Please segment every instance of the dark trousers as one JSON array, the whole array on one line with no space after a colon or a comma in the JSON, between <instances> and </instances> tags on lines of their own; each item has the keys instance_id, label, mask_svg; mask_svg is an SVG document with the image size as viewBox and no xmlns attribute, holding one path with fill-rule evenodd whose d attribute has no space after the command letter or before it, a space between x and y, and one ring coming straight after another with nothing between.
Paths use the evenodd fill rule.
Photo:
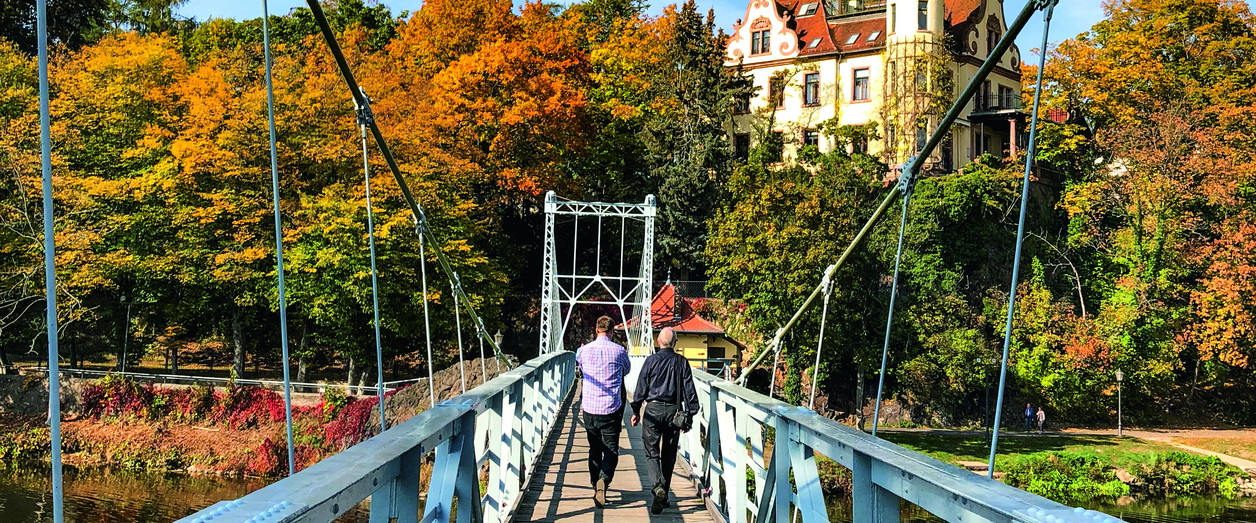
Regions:
<instances>
[{"instance_id":1,"label":"dark trousers","mask_svg":"<svg viewBox=\"0 0 1256 523\"><path fill-rule=\"evenodd\" d=\"M643 441L648 462L648 470L652 486L661 486L670 493L670 481L672 477L678 451L680 431L670 425L670 419L678 408L673 404L650 401L645 405L643 420Z\"/></svg>"},{"instance_id":2,"label":"dark trousers","mask_svg":"<svg viewBox=\"0 0 1256 523\"><path fill-rule=\"evenodd\" d=\"M588 460L591 484L595 484L600 477L605 477L608 486L614 475L619 456L619 447L618 443L623 424L623 406L618 410L611 414L602 415L592 414L582 411L583 418L590 447Z\"/></svg>"},{"instance_id":3,"label":"dark trousers","mask_svg":"<svg viewBox=\"0 0 1256 523\"><path fill-rule=\"evenodd\" d=\"M1032 428L1034 421L1034 417L1030 416L1026 416L1024 417L1025 421L1025 431L1029 431L1033 429Z\"/></svg>"}]
</instances>

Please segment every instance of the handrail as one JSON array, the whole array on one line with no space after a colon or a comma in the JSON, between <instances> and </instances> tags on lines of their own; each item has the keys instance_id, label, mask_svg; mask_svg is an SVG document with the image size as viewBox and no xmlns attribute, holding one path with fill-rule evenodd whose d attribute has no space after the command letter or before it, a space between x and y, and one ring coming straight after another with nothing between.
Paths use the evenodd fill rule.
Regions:
<instances>
[{"instance_id":1,"label":"handrail","mask_svg":"<svg viewBox=\"0 0 1256 523\"><path fill-rule=\"evenodd\" d=\"M574 352L558 351L534 359L459 396L446 401L370 439L237 500L220 502L179 521L184 523L332 521L363 500L371 498L371 521L417 521L419 512L419 470L429 454L435 454L426 501L420 516L422 521L448 521L456 497L459 509L471 512L470 521L509 521L521 498L521 492L535 466L545 442L573 388L575 368ZM486 466L488 471L488 494L480 493L480 474Z\"/></svg>"},{"instance_id":2,"label":"handrail","mask_svg":"<svg viewBox=\"0 0 1256 523\"><path fill-rule=\"evenodd\" d=\"M266 388L273 387L283 388L284 381L216 377L212 376L200 376L112 371L105 371L89 369L60 369L59 373L63 375L76 376L85 378L89 376L104 377L110 375L118 375L148 381L158 381L162 383L181 382L196 384L253 385ZM293 388L312 388L321 391L328 388L342 388L347 389L357 394L367 395L376 393L376 387L372 386L342 385L331 383L290 382ZM385 385L406 383L428 379L424 377L413 380L408 380L393 382L386 382ZM25 369L29 372L47 373L47 369ZM385 387L385 392L392 392L397 387Z\"/></svg>"},{"instance_id":3,"label":"handrail","mask_svg":"<svg viewBox=\"0 0 1256 523\"><path fill-rule=\"evenodd\" d=\"M704 372L694 373L702 414L695 419L695 428L682 436L680 456L688 462L701 491L709 492L708 505L731 523L790 521L791 504L798 509L804 523L829 521L815 463L816 452L828 457L852 471L853 521L898 522L900 500L911 502L947 521L1032 522L1116 522L1121 520L1096 511L1069 507L957 467L872 436L822 416L809 409L784 403ZM774 429L773 452L765 459L765 426ZM754 492L751 496L747 487L747 469L754 471Z\"/></svg>"}]
</instances>

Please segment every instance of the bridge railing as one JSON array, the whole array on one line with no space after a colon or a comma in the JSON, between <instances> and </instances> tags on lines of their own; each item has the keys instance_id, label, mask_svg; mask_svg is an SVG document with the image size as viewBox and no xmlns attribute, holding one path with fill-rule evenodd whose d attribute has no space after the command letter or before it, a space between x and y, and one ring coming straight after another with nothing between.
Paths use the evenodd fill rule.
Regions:
<instances>
[{"instance_id":1,"label":"bridge railing","mask_svg":"<svg viewBox=\"0 0 1256 523\"><path fill-rule=\"evenodd\" d=\"M973 473L894 444L823 417L808 409L790 405L703 372L694 372L701 412L695 419L695 428L681 437L681 456L689 462L694 478L709 492L708 507L732 523L792 521L790 512L797 511L805 523L830 521L816 466L817 452L851 470L853 522L899 522L901 501L913 503L946 521L1033 522L1117 522L1116 518L1095 511L1072 508Z\"/></svg>"},{"instance_id":2,"label":"bridge railing","mask_svg":"<svg viewBox=\"0 0 1256 523\"><path fill-rule=\"evenodd\" d=\"M297 473L236 500L220 502L179 521L188 523L219 522L330 522L370 497L370 522L449 521L456 498L459 521L506 521L517 506L523 488L572 388L575 370L574 353L562 351L540 356L472 390L442 403L384 432ZM420 470L431 462L431 477L420 514Z\"/></svg>"}]
</instances>

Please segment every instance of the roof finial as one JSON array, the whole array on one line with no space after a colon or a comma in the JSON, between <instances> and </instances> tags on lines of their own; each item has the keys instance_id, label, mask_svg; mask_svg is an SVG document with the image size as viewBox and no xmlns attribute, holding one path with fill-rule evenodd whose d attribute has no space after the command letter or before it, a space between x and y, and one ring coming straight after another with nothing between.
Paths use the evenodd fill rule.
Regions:
<instances>
[{"instance_id":1,"label":"roof finial","mask_svg":"<svg viewBox=\"0 0 1256 523\"><path fill-rule=\"evenodd\" d=\"M667 278L666 283L670 285L672 283L671 276L671 268L668 268Z\"/></svg>"}]
</instances>

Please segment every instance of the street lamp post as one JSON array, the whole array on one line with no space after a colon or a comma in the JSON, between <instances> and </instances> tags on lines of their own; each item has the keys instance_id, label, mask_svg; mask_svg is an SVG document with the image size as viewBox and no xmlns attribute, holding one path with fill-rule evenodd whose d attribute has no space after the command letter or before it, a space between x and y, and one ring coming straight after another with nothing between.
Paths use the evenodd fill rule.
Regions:
<instances>
[{"instance_id":1,"label":"street lamp post","mask_svg":"<svg viewBox=\"0 0 1256 523\"><path fill-rule=\"evenodd\" d=\"M1122 428L1121 395L1122 382L1124 377L1121 370L1117 369L1115 373L1115 377L1118 384L1118 437L1121 437L1123 432Z\"/></svg>"}]
</instances>

